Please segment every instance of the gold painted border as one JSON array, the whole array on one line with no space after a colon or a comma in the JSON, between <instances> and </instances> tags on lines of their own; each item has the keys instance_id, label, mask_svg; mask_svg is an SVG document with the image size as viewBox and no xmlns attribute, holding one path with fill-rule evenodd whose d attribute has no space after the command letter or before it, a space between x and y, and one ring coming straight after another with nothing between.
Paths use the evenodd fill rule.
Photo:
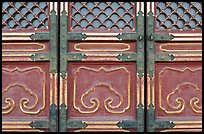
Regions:
<instances>
[{"instance_id":1,"label":"gold painted border","mask_svg":"<svg viewBox=\"0 0 204 134\"><path fill-rule=\"evenodd\" d=\"M163 73L165 69L175 70L176 71L183 72L188 69L189 70L192 72L194 72L202 69L203 68L191 69L189 67L183 68L185 69L180 69L169 67L164 67L159 73L159 106L163 111L164 109L164 112L169 114L176 113L180 113L180 111L169 111L165 109L162 105L162 102L161 97L162 99L161 92L162 92L161 83L162 79L161 78L161 73Z\"/></svg>"},{"instance_id":2,"label":"gold painted border","mask_svg":"<svg viewBox=\"0 0 204 134\"><path fill-rule=\"evenodd\" d=\"M39 49L17 49L13 50L9 49L2 49L2 52L36 52L43 51L45 49L45 45L40 43L2 43L2 46L6 46L11 45L11 46L20 45L33 45L33 46L37 45L43 47Z\"/></svg>"},{"instance_id":3,"label":"gold painted border","mask_svg":"<svg viewBox=\"0 0 204 134\"><path fill-rule=\"evenodd\" d=\"M130 50L130 45L125 43L79 43L74 45L74 49L81 52L122 52ZM121 45L128 47L124 49L119 50L121 49L104 49L106 50L102 49L90 49L92 50L86 49L81 49L80 46L92 46L94 45L99 47L104 45L105 46L109 46L107 45L112 46L123 46ZM77 48L78 47L80 48Z\"/></svg>"},{"instance_id":4,"label":"gold painted border","mask_svg":"<svg viewBox=\"0 0 204 134\"><path fill-rule=\"evenodd\" d=\"M10 69L2 68L2 72L4 69L4 71L11 72L11 73L17 70L17 71L22 72L29 70L39 69L41 71L39 72L43 74L43 104L41 108L39 108L36 112L32 112L28 111L30 112L23 111L25 112L21 111L24 113L29 114L37 114L42 110L44 109L46 104L45 103L45 98L46 100L45 96L46 92L45 94L46 87L44 86L46 86L45 81L46 83L45 79L46 75L45 77L45 72L39 67L32 67L23 69L19 69L18 67L13 68L15 69Z\"/></svg>"},{"instance_id":5,"label":"gold painted border","mask_svg":"<svg viewBox=\"0 0 204 134\"><path fill-rule=\"evenodd\" d=\"M137 107L139 105L140 101L140 97L141 97L140 93L141 87L141 81L138 74L136 75L137 81L136 83L137 87L136 85L137 89L137 94L136 92L137 96Z\"/></svg>"},{"instance_id":6,"label":"gold painted border","mask_svg":"<svg viewBox=\"0 0 204 134\"><path fill-rule=\"evenodd\" d=\"M162 130L159 132L202 132L202 129L197 129L191 128L193 129L172 129Z\"/></svg>"},{"instance_id":7,"label":"gold painted border","mask_svg":"<svg viewBox=\"0 0 204 134\"><path fill-rule=\"evenodd\" d=\"M192 50L188 49L178 50L179 49L175 50L162 48L162 47L167 46L202 46L202 44L200 43L175 43L177 44L173 43L164 43L166 44L161 44L159 47L162 52L202 52L202 50Z\"/></svg>"},{"instance_id":8,"label":"gold painted border","mask_svg":"<svg viewBox=\"0 0 204 134\"><path fill-rule=\"evenodd\" d=\"M124 113L128 108L129 110L130 104L130 73L127 69L123 67L119 67L114 69L107 70L103 67L99 68L98 70L96 69L91 68L87 67L79 67L75 73L74 73L75 75L73 76L76 76L76 73L79 72L80 69L84 69L96 72L101 72L99 71L104 70L106 72L111 72L123 69L127 72L129 77L128 78L128 106L121 112L117 112L118 113ZM73 101L73 105L76 110L77 110L81 113L93 113L92 111L90 112L85 111L81 111L81 109L75 105L77 104L75 103L76 99L75 96L76 98L76 77L74 77L74 88ZM111 113L115 113L115 112L111 112Z\"/></svg>"},{"instance_id":9,"label":"gold painted border","mask_svg":"<svg viewBox=\"0 0 204 134\"><path fill-rule=\"evenodd\" d=\"M73 132L128 132L130 131L126 130L118 128L119 129L84 129L76 130Z\"/></svg>"},{"instance_id":10,"label":"gold painted border","mask_svg":"<svg viewBox=\"0 0 204 134\"><path fill-rule=\"evenodd\" d=\"M43 132L43 131L38 129L34 129L28 125L32 122L26 121L19 122L4 121L2 123L2 131L5 132Z\"/></svg>"}]
</instances>

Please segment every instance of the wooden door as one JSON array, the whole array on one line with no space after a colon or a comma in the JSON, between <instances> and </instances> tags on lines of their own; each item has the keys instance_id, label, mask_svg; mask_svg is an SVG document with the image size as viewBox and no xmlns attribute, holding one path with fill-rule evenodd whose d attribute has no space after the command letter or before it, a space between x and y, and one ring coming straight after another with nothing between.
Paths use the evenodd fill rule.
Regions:
<instances>
[{"instance_id":1,"label":"wooden door","mask_svg":"<svg viewBox=\"0 0 204 134\"><path fill-rule=\"evenodd\" d=\"M58 87L57 56L57 17L57 3L49 2L2 2L2 41L3 39L2 46L2 125L3 131L35 132L42 131L57 131L57 114L58 92Z\"/></svg>"},{"instance_id":2,"label":"wooden door","mask_svg":"<svg viewBox=\"0 0 204 134\"><path fill-rule=\"evenodd\" d=\"M141 6L141 3L118 2L74 2L66 3L61 3L61 6L65 7L61 9L60 20L60 56L67 58L61 58L60 71L60 85L62 86L60 89L60 112L59 131L78 131L82 132L87 131L116 131L137 131L137 128L144 132L143 109L144 101L143 101L144 74L143 70L144 58L144 46L143 39L137 42L136 41L137 22L141 21L141 29L143 26L143 19L142 14L137 14L139 10L136 6ZM140 124L140 128L133 127L126 130L118 127L121 121L126 120L136 125L137 119L141 120ZM137 35L143 37L143 28ZM140 59L140 65L137 65L136 59ZM140 103L140 116L137 111ZM141 71L138 71L138 67L140 67ZM133 36L131 37L125 38L128 36ZM66 124L63 122L70 122Z\"/></svg>"},{"instance_id":3,"label":"wooden door","mask_svg":"<svg viewBox=\"0 0 204 134\"><path fill-rule=\"evenodd\" d=\"M2 61L2 124L3 131L28 131L89 132L149 132L156 131L160 132L167 131L201 131L202 101L202 87L201 83L202 61L201 57L202 47L201 39L202 15L202 2L3 2L2 5Z\"/></svg>"},{"instance_id":4,"label":"wooden door","mask_svg":"<svg viewBox=\"0 0 204 134\"><path fill-rule=\"evenodd\" d=\"M202 2L156 2L154 3L147 3L147 21L146 25L148 42L147 40L147 110L147 119L152 122L148 122L147 131L174 131L201 131L202 119L201 121L202 113L202 72L202 33ZM154 124L161 125L165 121L172 121L173 129L165 129L157 128L157 126L151 127ZM155 117L154 121L151 120ZM153 29L147 29L151 27Z\"/></svg>"}]
</instances>

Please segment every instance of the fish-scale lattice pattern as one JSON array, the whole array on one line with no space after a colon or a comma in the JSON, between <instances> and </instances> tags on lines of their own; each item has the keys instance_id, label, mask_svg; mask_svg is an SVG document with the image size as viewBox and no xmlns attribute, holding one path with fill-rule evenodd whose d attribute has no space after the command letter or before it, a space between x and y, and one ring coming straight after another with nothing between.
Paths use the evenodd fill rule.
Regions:
<instances>
[{"instance_id":1,"label":"fish-scale lattice pattern","mask_svg":"<svg viewBox=\"0 0 204 134\"><path fill-rule=\"evenodd\" d=\"M121 31L119 30L126 31L134 31L135 24L134 23L135 16L134 13L134 3L128 2L72 2L71 5L71 31L94 31L98 30L103 31L103 30L108 31Z\"/></svg>"},{"instance_id":2,"label":"fish-scale lattice pattern","mask_svg":"<svg viewBox=\"0 0 204 134\"><path fill-rule=\"evenodd\" d=\"M2 2L2 28L3 30L10 29L47 29L48 23L48 15L49 17L48 10L48 3L46 2Z\"/></svg>"},{"instance_id":3,"label":"fish-scale lattice pattern","mask_svg":"<svg viewBox=\"0 0 204 134\"><path fill-rule=\"evenodd\" d=\"M157 2L156 5L156 28L159 30L166 30L164 29L174 30L183 29L181 30L196 29L202 29L202 3L200 2Z\"/></svg>"}]
</instances>

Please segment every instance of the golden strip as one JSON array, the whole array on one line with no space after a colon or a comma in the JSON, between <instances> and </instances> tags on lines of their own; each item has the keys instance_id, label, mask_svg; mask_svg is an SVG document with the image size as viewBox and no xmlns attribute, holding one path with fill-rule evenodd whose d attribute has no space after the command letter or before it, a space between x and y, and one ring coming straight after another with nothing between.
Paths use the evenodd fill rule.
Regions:
<instances>
[{"instance_id":1,"label":"golden strip","mask_svg":"<svg viewBox=\"0 0 204 134\"><path fill-rule=\"evenodd\" d=\"M175 54L174 52L173 56L177 57L175 56L200 56L201 58L202 54L203 53L196 54L192 54L186 53L188 54L181 54L183 53Z\"/></svg>"},{"instance_id":2,"label":"golden strip","mask_svg":"<svg viewBox=\"0 0 204 134\"><path fill-rule=\"evenodd\" d=\"M68 95L67 91L68 93L67 88L67 80L68 76L66 75L64 82L64 102L67 107L67 93Z\"/></svg>"},{"instance_id":3,"label":"golden strip","mask_svg":"<svg viewBox=\"0 0 204 134\"><path fill-rule=\"evenodd\" d=\"M176 124L192 124L193 122L193 124L197 123L198 124L202 124L202 121L172 121Z\"/></svg>"},{"instance_id":4,"label":"golden strip","mask_svg":"<svg viewBox=\"0 0 204 134\"><path fill-rule=\"evenodd\" d=\"M176 38L176 37L171 40L172 41L202 41L202 38Z\"/></svg>"},{"instance_id":5,"label":"golden strip","mask_svg":"<svg viewBox=\"0 0 204 134\"><path fill-rule=\"evenodd\" d=\"M155 3L153 1L152 4L152 9L153 15L155 11L154 10Z\"/></svg>"},{"instance_id":6,"label":"golden strip","mask_svg":"<svg viewBox=\"0 0 204 134\"><path fill-rule=\"evenodd\" d=\"M202 36L202 33L168 33L171 34L174 36L186 36L184 37L189 36Z\"/></svg>"},{"instance_id":7,"label":"golden strip","mask_svg":"<svg viewBox=\"0 0 204 134\"><path fill-rule=\"evenodd\" d=\"M88 37L84 40L120 40L116 37Z\"/></svg>"},{"instance_id":8,"label":"golden strip","mask_svg":"<svg viewBox=\"0 0 204 134\"><path fill-rule=\"evenodd\" d=\"M110 122L102 121L104 122L98 121L85 121L86 124L101 125L106 124L117 124L118 122L119 121Z\"/></svg>"},{"instance_id":9,"label":"golden strip","mask_svg":"<svg viewBox=\"0 0 204 134\"><path fill-rule=\"evenodd\" d=\"M2 128L32 128L28 125L2 125Z\"/></svg>"},{"instance_id":10,"label":"golden strip","mask_svg":"<svg viewBox=\"0 0 204 134\"><path fill-rule=\"evenodd\" d=\"M63 96L63 91L64 85L63 84L63 80L60 76L60 106L63 102L62 103Z\"/></svg>"},{"instance_id":11,"label":"golden strip","mask_svg":"<svg viewBox=\"0 0 204 134\"><path fill-rule=\"evenodd\" d=\"M89 125L85 128L87 129L94 128L100 128L98 129L105 128L119 128L115 125Z\"/></svg>"},{"instance_id":12,"label":"golden strip","mask_svg":"<svg viewBox=\"0 0 204 134\"><path fill-rule=\"evenodd\" d=\"M3 57L2 60L3 61L33 61L29 58L12 58L12 60L9 56L8 58Z\"/></svg>"},{"instance_id":13,"label":"golden strip","mask_svg":"<svg viewBox=\"0 0 204 134\"><path fill-rule=\"evenodd\" d=\"M33 54L2 54L2 56L9 56L18 57L27 56L31 56Z\"/></svg>"},{"instance_id":14,"label":"golden strip","mask_svg":"<svg viewBox=\"0 0 204 134\"><path fill-rule=\"evenodd\" d=\"M152 89L151 87L152 93L152 103L155 107L155 102L154 98L155 100L155 96L154 83L154 77L153 75L152 82Z\"/></svg>"},{"instance_id":15,"label":"golden strip","mask_svg":"<svg viewBox=\"0 0 204 134\"><path fill-rule=\"evenodd\" d=\"M164 43L166 44L161 44L159 47L162 52L202 52L202 50L192 50L186 49L182 50L176 49L178 50L172 50L171 48L169 49L161 48L164 46L202 46L202 44L200 43L192 43L194 44L190 43L181 43L177 44L169 43Z\"/></svg>"},{"instance_id":16,"label":"golden strip","mask_svg":"<svg viewBox=\"0 0 204 134\"><path fill-rule=\"evenodd\" d=\"M175 128L202 128L202 125L175 125L174 129Z\"/></svg>"},{"instance_id":17,"label":"golden strip","mask_svg":"<svg viewBox=\"0 0 204 134\"><path fill-rule=\"evenodd\" d=\"M174 61L202 61L202 58L174 58L173 62Z\"/></svg>"},{"instance_id":18,"label":"golden strip","mask_svg":"<svg viewBox=\"0 0 204 134\"><path fill-rule=\"evenodd\" d=\"M97 129L80 129L82 130L77 130L74 132L130 132L128 130L118 129L107 129L103 130Z\"/></svg>"},{"instance_id":19,"label":"golden strip","mask_svg":"<svg viewBox=\"0 0 204 134\"><path fill-rule=\"evenodd\" d=\"M144 75L141 80L141 102L144 106Z\"/></svg>"},{"instance_id":20,"label":"golden strip","mask_svg":"<svg viewBox=\"0 0 204 134\"><path fill-rule=\"evenodd\" d=\"M52 2L54 3L54 7L56 12L56 16L58 11L57 8L57 2Z\"/></svg>"},{"instance_id":21,"label":"golden strip","mask_svg":"<svg viewBox=\"0 0 204 134\"><path fill-rule=\"evenodd\" d=\"M104 57L99 58L95 57L97 58L93 57L89 58L91 57L88 58L81 61L120 61L118 59L114 57L115 58L110 58Z\"/></svg>"},{"instance_id":22,"label":"golden strip","mask_svg":"<svg viewBox=\"0 0 204 134\"><path fill-rule=\"evenodd\" d=\"M147 93L148 91L147 95L148 94L147 100L147 104L148 106L151 102L150 101L150 94L151 96L150 89L150 79L151 78L147 77Z\"/></svg>"},{"instance_id":23,"label":"golden strip","mask_svg":"<svg viewBox=\"0 0 204 134\"><path fill-rule=\"evenodd\" d=\"M49 9L50 7L50 12L53 10L53 2L50 2ZM51 14L52 13L50 13L50 14Z\"/></svg>"},{"instance_id":24,"label":"golden strip","mask_svg":"<svg viewBox=\"0 0 204 134\"><path fill-rule=\"evenodd\" d=\"M150 13L150 2L146 2L147 4L147 10L146 8L148 14L149 11ZM142 10L142 7L141 8Z\"/></svg>"},{"instance_id":25,"label":"golden strip","mask_svg":"<svg viewBox=\"0 0 204 134\"><path fill-rule=\"evenodd\" d=\"M103 56L114 57L118 55L119 54L85 54L88 56Z\"/></svg>"},{"instance_id":26,"label":"golden strip","mask_svg":"<svg viewBox=\"0 0 204 134\"><path fill-rule=\"evenodd\" d=\"M60 12L64 11L63 10L63 3L65 2L60 2Z\"/></svg>"},{"instance_id":27,"label":"golden strip","mask_svg":"<svg viewBox=\"0 0 204 134\"><path fill-rule=\"evenodd\" d=\"M31 129L27 130L23 129L25 130L15 129L7 130L3 129L2 132L43 132L45 131L35 129Z\"/></svg>"},{"instance_id":28,"label":"golden strip","mask_svg":"<svg viewBox=\"0 0 204 134\"><path fill-rule=\"evenodd\" d=\"M86 34L88 36L117 36L119 34L117 33L83 33Z\"/></svg>"},{"instance_id":29,"label":"golden strip","mask_svg":"<svg viewBox=\"0 0 204 134\"><path fill-rule=\"evenodd\" d=\"M2 40L33 40L29 37L2 37Z\"/></svg>"},{"instance_id":30,"label":"golden strip","mask_svg":"<svg viewBox=\"0 0 204 134\"><path fill-rule=\"evenodd\" d=\"M68 2L65 2L65 10L67 13L68 15Z\"/></svg>"},{"instance_id":31,"label":"golden strip","mask_svg":"<svg viewBox=\"0 0 204 134\"><path fill-rule=\"evenodd\" d=\"M8 46L8 45L12 46L19 45L35 45L42 46L42 48L40 49L19 49L15 50L14 48L14 50L8 49L2 49L2 52L37 52L41 51L45 49L45 45L40 43L2 43L3 46Z\"/></svg>"},{"instance_id":32,"label":"golden strip","mask_svg":"<svg viewBox=\"0 0 204 134\"><path fill-rule=\"evenodd\" d=\"M202 131L202 129L169 129L165 130L161 130L160 132L193 132Z\"/></svg>"},{"instance_id":33,"label":"golden strip","mask_svg":"<svg viewBox=\"0 0 204 134\"><path fill-rule=\"evenodd\" d=\"M138 75L136 75L137 79L137 94L136 92L137 96L137 106L140 102L140 93L141 87L140 89L141 83L140 85L141 81Z\"/></svg>"},{"instance_id":34,"label":"golden strip","mask_svg":"<svg viewBox=\"0 0 204 134\"><path fill-rule=\"evenodd\" d=\"M55 87L55 104L57 105L58 100L57 95L58 95L57 92L58 94L57 83L57 73L54 74Z\"/></svg>"},{"instance_id":35,"label":"golden strip","mask_svg":"<svg viewBox=\"0 0 204 134\"><path fill-rule=\"evenodd\" d=\"M141 4L141 10L144 14L144 2L140 2ZM144 15L145 14L141 15L144 16ZM148 8L148 7L147 6L147 8Z\"/></svg>"},{"instance_id":36,"label":"golden strip","mask_svg":"<svg viewBox=\"0 0 204 134\"><path fill-rule=\"evenodd\" d=\"M32 122L2 122L3 125L8 124L8 125L13 124L11 125L19 124L23 124L27 125L31 123Z\"/></svg>"},{"instance_id":37,"label":"golden strip","mask_svg":"<svg viewBox=\"0 0 204 134\"><path fill-rule=\"evenodd\" d=\"M31 36L32 34L36 34L34 33L26 33L28 32L24 33L19 33L15 32L15 33L10 32L8 33L2 33L2 36Z\"/></svg>"},{"instance_id":38,"label":"golden strip","mask_svg":"<svg viewBox=\"0 0 204 134\"><path fill-rule=\"evenodd\" d=\"M130 45L125 43L78 43L80 44L75 44L74 47L74 49L79 51L86 52L119 52L128 51L130 49ZM108 46L108 45L112 47L113 46L123 46L121 45L128 47L124 49L81 49L80 46L93 46L94 44L94 47L98 46L98 47L106 45L104 46Z\"/></svg>"},{"instance_id":39,"label":"golden strip","mask_svg":"<svg viewBox=\"0 0 204 134\"><path fill-rule=\"evenodd\" d=\"M53 102L52 98L53 96L53 75L54 74L50 73L50 106Z\"/></svg>"},{"instance_id":40,"label":"golden strip","mask_svg":"<svg viewBox=\"0 0 204 134\"><path fill-rule=\"evenodd\" d=\"M138 17L139 7L139 2L136 2L137 7L137 11L136 12Z\"/></svg>"}]
</instances>

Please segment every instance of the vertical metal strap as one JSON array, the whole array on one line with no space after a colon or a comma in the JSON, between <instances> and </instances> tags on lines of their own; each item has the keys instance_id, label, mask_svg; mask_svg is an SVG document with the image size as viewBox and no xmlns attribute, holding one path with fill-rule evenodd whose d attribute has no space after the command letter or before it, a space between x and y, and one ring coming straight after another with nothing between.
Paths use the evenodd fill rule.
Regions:
<instances>
[{"instance_id":1,"label":"vertical metal strap","mask_svg":"<svg viewBox=\"0 0 204 134\"><path fill-rule=\"evenodd\" d=\"M57 27L58 25L56 11L54 10L51 11L50 20L50 72L53 73L57 73L57 59L58 61L57 54L57 49L58 35L57 37L58 33L58 27Z\"/></svg>"},{"instance_id":2,"label":"vertical metal strap","mask_svg":"<svg viewBox=\"0 0 204 134\"><path fill-rule=\"evenodd\" d=\"M147 39L147 51L146 49L147 53L147 76L151 79L153 78L154 74L155 67L154 66L155 59L154 52L154 18L153 13L151 10L148 14L147 12L146 22L147 22L146 24L147 28L146 26L147 31L146 29L147 35L146 33Z\"/></svg>"},{"instance_id":3,"label":"vertical metal strap","mask_svg":"<svg viewBox=\"0 0 204 134\"><path fill-rule=\"evenodd\" d=\"M67 51L67 43L68 45L67 40L68 22L67 15L66 15L67 13L64 9L61 13L60 18L60 76L64 79L66 75L67 71L67 61L66 57L68 49Z\"/></svg>"},{"instance_id":4,"label":"vertical metal strap","mask_svg":"<svg viewBox=\"0 0 204 134\"><path fill-rule=\"evenodd\" d=\"M59 131L62 132L66 132L67 126L66 128L67 124L67 121L66 123L67 117L67 109L65 104L63 102L60 107L59 114L59 120L60 118L59 127Z\"/></svg>"},{"instance_id":5,"label":"vertical metal strap","mask_svg":"<svg viewBox=\"0 0 204 134\"><path fill-rule=\"evenodd\" d=\"M137 44L137 72L139 75L140 80L144 75L144 19L143 12L141 11L138 12L137 21L137 27L136 25L138 35Z\"/></svg>"}]
</instances>

